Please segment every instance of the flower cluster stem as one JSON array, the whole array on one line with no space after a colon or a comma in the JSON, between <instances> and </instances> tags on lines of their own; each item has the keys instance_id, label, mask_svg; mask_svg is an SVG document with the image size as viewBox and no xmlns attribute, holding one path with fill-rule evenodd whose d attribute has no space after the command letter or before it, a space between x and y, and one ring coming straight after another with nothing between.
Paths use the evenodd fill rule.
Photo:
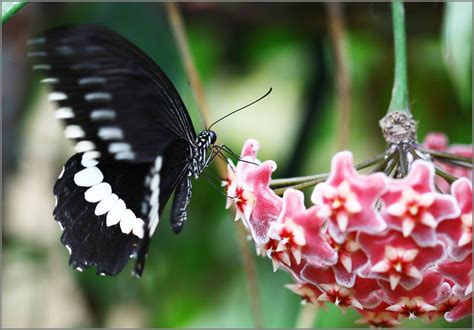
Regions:
<instances>
[{"instance_id":1,"label":"flower cluster stem","mask_svg":"<svg viewBox=\"0 0 474 330\"><path fill-rule=\"evenodd\" d=\"M405 25L405 19L404 6L402 1L392 1L392 19L393 25L394 47L395 62L394 79L391 100L389 107L388 112L394 112L394 111L410 113L409 107L408 94L407 67L406 42Z\"/></svg>"},{"instance_id":2,"label":"flower cluster stem","mask_svg":"<svg viewBox=\"0 0 474 330\"><path fill-rule=\"evenodd\" d=\"M427 153L436 158L444 159L449 160L460 162L463 162L468 164L472 164L473 160L472 158L464 157L457 155L445 152L430 149L425 147L421 145L417 145L416 148L422 152Z\"/></svg>"},{"instance_id":3,"label":"flower cluster stem","mask_svg":"<svg viewBox=\"0 0 474 330\"><path fill-rule=\"evenodd\" d=\"M190 51L186 33L182 17L176 4L168 1L165 5L169 17L170 23L183 63L187 76L196 99L200 114L206 127L210 120L210 115L208 103L204 93L200 77L196 68ZM242 223L236 223L236 232L239 244L240 254L243 258L243 263L246 279L251 311L255 327L262 328L263 324L262 313L257 280L255 265L252 258L252 254L246 240L246 233L243 227ZM222 162L218 162L218 169L221 177L226 177L226 165Z\"/></svg>"},{"instance_id":4,"label":"flower cluster stem","mask_svg":"<svg viewBox=\"0 0 474 330\"><path fill-rule=\"evenodd\" d=\"M291 188L299 190L317 185L318 183L323 182L329 177L329 173L323 173L325 174L320 174L309 176L291 178L277 179L271 181L269 186L284 186L273 191L278 195L282 195L286 189ZM388 160L389 155L382 153L368 160L355 165L355 169L360 170L380 163Z\"/></svg>"}]
</instances>

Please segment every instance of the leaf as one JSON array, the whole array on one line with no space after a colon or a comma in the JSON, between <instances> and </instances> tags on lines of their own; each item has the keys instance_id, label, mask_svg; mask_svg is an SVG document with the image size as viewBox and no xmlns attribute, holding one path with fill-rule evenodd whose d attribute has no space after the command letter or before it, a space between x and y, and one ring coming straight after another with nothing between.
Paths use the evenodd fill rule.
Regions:
<instances>
[{"instance_id":1,"label":"leaf","mask_svg":"<svg viewBox=\"0 0 474 330\"><path fill-rule=\"evenodd\" d=\"M471 88L472 70L471 72L472 62L471 56L472 48L472 2L447 2L446 5L443 27L443 58L457 95L460 102L464 110L470 111L472 96Z\"/></svg>"},{"instance_id":2,"label":"leaf","mask_svg":"<svg viewBox=\"0 0 474 330\"><path fill-rule=\"evenodd\" d=\"M2 2L2 23L4 23L13 15L19 10L27 4L27 1L18 1L14 2Z\"/></svg>"}]
</instances>

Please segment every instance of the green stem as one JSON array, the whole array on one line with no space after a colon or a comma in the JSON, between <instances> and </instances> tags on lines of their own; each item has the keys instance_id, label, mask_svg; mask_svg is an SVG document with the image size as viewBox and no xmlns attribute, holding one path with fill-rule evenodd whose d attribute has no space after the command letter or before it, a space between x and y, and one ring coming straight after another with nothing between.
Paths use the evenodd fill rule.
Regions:
<instances>
[{"instance_id":1,"label":"green stem","mask_svg":"<svg viewBox=\"0 0 474 330\"><path fill-rule=\"evenodd\" d=\"M27 1L18 1L16 2L2 2L2 24L7 22L12 15L13 17L13 15L27 4Z\"/></svg>"},{"instance_id":2,"label":"green stem","mask_svg":"<svg viewBox=\"0 0 474 330\"><path fill-rule=\"evenodd\" d=\"M472 158L466 157L461 156L449 153L431 149L425 147L421 145L417 145L416 148L420 151L425 153L429 153L432 157L456 161L472 164L473 161Z\"/></svg>"},{"instance_id":3,"label":"green stem","mask_svg":"<svg viewBox=\"0 0 474 330\"><path fill-rule=\"evenodd\" d=\"M457 177L453 176L452 175L448 173L436 166L435 167L435 173L440 176L444 179L450 184L451 184L458 179Z\"/></svg>"},{"instance_id":4,"label":"green stem","mask_svg":"<svg viewBox=\"0 0 474 330\"><path fill-rule=\"evenodd\" d=\"M392 1L392 18L393 24L394 46L395 63L394 82L392 92L392 96L388 112L398 111L410 113L409 107L408 96L407 68L406 47L405 21L403 1Z\"/></svg>"},{"instance_id":5,"label":"green stem","mask_svg":"<svg viewBox=\"0 0 474 330\"><path fill-rule=\"evenodd\" d=\"M319 174L299 177L290 178L274 179L270 181L270 186L287 186L295 184L303 183L311 181L312 182L316 181L319 182L318 180L327 178L329 174L328 173ZM355 169L358 170L366 168L379 163L381 161L386 157L386 153L382 153L377 155L370 159L355 165Z\"/></svg>"}]
</instances>

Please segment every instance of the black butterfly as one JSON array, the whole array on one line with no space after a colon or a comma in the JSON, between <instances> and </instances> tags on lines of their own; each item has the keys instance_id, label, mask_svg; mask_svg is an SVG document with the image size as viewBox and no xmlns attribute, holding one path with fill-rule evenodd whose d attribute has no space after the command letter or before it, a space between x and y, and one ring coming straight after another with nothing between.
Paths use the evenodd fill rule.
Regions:
<instances>
[{"instance_id":1,"label":"black butterfly","mask_svg":"<svg viewBox=\"0 0 474 330\"><path fill-rule=\"evenodd\" d=\"M183 228L191 195L191 176L198 178L211 160L221 150L215 145L216 133L208 128L197 135L187 111L175 88L163 71L147 55L118 34L100 27L86 26L73 26L53 29L27 42L31 48L28 55L35 61L33 67L46 75L42 82L53 87L48 99L58 102L56 117L64 122L66 138L74 140L76 153L66 163L54 187L56 202L54 216L63 230L61 241L70 252L69 264L80 271L94 265L99 275L114 275L121 272L130 257L137 257L134 274L138 276L142 274L150 238L154 232L165 205L173 192L174 196L170 218L173 231L178 234Z\"/></svg>"}]
</instances>

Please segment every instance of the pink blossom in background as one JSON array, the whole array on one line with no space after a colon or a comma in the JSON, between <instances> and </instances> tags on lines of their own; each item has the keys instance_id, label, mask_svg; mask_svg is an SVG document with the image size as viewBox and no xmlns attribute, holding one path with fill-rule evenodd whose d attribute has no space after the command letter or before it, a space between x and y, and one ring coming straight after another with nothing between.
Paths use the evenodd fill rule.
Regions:
<instances>
[{"instance_id":1,"label":"pink blossom in background","mask_svg":"<svg viewBox=\"0 0 474 330\"><path fill-rule=\"evenodd\" d=\"M455 155L469 158L473 158L473 146L468 144L455 144L448 147L448 139L446 135L442 133L435 132L427 134L423 143L424 146L433 150L451 153ZM434 163L442 169L457 178L465 177L472 180L472 169L456 166L440 160L435 160ZM442 177L436 177L436 185L440 188L442 192L448 193L450 190L450 185Z\"/></svg>"}]
</instances>

